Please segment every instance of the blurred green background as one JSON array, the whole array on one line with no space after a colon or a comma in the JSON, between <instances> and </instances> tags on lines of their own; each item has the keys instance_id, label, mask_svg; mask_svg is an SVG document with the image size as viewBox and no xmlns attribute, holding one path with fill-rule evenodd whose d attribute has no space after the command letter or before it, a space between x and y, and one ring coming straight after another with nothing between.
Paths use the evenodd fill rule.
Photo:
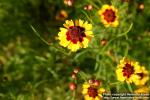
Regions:
<instances>
[{"instance_id":1,"label":"blurred green background","mask_svg":"<svg viewBox=\"0 0 150 100\"><path fill-rule=\"evenodd\" d=\"M109 1L101 0L74 0L73 5L71 6L66 5L63 0L0 0L0 100L71 100L72 96L72 92L69 90L68 85L72 80L70 77L72 71L75 67L79 66L83 72L87 72L90 77L96 77L103 80L107 83L111 81L113 82L117 81L115 77L116 77L114 71L117 64L120 58L127 54L129 56L139 61L143 65L145 65L147 70L150 70L150 13L150 0L107 0ZM93 42L98 49L93 49L91 44L88 49L79 50L77 53L72 53L68 55L64 54L68 52L68 50L59 46L59 42L55 39L59 31L59 29L65 21L67 19L83 19L88 21L93 20L94 26L93 31L96 36L94 42ZM120 21L120 25L117 29L109 28L107 29L102 25L97 17L97 11L96 7L101 8L102 5L107 3L114 3L119 10ZM122 37L110 43L103 53L97 56L97 54L103 47L99 42L104 38L108 41L112 39L116 34L120 34L128 29L131 23L133 23L133 26L131 30L128 34L128 39ZM39 39L30 27L31 25L38 31L42 38L51 43L55 46L49 46ZM93 5L93 10L91 11L84 10L84 6L89 4ZM82 96L81 93L78 93L77 100L82 100ZM68 17L65 17L59 13L64 10ZM144 9L142 9L138 6L142 4L144 5ZM60 50L66 51L64 53L60 52ZM79 84L83 83L80 79ZM111 73L107 73L110 69ZM80 85L79 88L80 91Z\"/></svg>"}]
</instances>

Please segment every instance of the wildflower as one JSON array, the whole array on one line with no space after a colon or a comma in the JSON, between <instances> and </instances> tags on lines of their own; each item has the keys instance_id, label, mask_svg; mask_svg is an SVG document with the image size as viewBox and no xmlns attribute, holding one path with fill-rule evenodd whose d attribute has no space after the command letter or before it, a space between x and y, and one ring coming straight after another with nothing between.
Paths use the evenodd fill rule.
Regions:
<instances>
[{"instance_id":1,"label":"wildflower","mask_svg":"<svg viewBox=\"0 0 150 100\"><path fill-rule=\"evenodd\" d=\"M136 73L137 76L136 80L134 80L135 85L145 85L145 84L149 79L148 71L144 68L146 67L141 67L140 70L140 72Z\"/></svg>"},{"instance_id":2,"label":"wildflower","mask_svg":"<svg viewBox=\"0 0 150 100\"><path fill-rule=\"evenodd\" d=\"M106 5L101 6L103 7L98 11L98 13L101 19L101 21L104 25L106 27L110 26L117 27L119 23L118 21L118 17L117 14L118 10L113 6L105 4Z\"/></svg>"},{"instance_id":3,"label":"wildflower","mask_svg":"<svg viewBox=\"0 0 150 100\"><path fill-rule=\"evenodd\" d=\"M134 97L133 100L149 100L149 96L150 96L149 92L149 88L145 86L143 87L141 87L135 90L134 92L137 96Z\"/></svg>"},{"instance_id":4,"label":"wildflower","mask_svg":"<svg viewBox=\"0 0 150 100\"><path fill-rule=\"evenodd\" d=\"M139 93L149 93L149 88L145 86L143 87L141 87L135 90L134 93L138 94Z\"/></svg>"},{"instance_id":5,"label":"wildflower","mask_svg":"<svg viewBox=\"0 0 150 100\"><path fill-rule=\"evenodd\" d=\"M117 76L118 80L124 82L122 81L126 81L128 83L132 83L137 77L136 73L142 72L140 70L140 66L138 62L132 61L125 58L124 57L121 61L120 59L120 64L118 64L116 71Z\"/></svg>"},{"instance_id":6,"label":"wildflower","mask_svg":"<svg viewBox=\"0 0 150 100\"><path fill-rule=\"evenodd\" d=\"M69 49L73 52L77 51L80 48L87 48L88 46L88 44L93 36L93 32L91 31L92 29L92 25L87 22L85 22L79 19L79 20L74 21L74 23L71 19L71 21L68 20L64 23L66 24L63 24L65 28L60 28L60 32L58 34L58 38L60 41L60 45L64 46L62 47L67 47Z\"/></svg>"},{"instance_id":7,"label":"wildflower","mask_svg":"<svg viewBox=\"0 0 150 100\"><path fill-rule=\"evenodd\" d=\"M85 100L102 100L102 94L103 92L104 94L105 90L104 88L100 88L100 83L99 85L95 85L94 81L93 83L84 82L86 83L84 83L82 88L83 88L82 92L84 95Z\"/></svg>"}]
</instances>

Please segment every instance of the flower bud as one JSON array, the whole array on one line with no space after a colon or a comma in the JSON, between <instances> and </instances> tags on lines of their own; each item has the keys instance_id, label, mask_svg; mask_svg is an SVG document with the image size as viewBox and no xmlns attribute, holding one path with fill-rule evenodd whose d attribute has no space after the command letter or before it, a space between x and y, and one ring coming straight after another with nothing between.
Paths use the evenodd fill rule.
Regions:
<instances>
[{"instance_id":1,"label":"flower bud","mask_svg":"<svg viewBox=\"0 0 150 100\"><path fill-rule=\"evenodd\" d=\"M73 72L77 74L80 70L80 69L81 68L77 67L75 68L74 68Z\"/></svg>"},{"instance_id":2,"label":"flower bud","mask_svg":"<svg viewBox=\"0 0 150 100\"><path fill-rule=\"evenodd\" d=\"M89 5L84 6L84 10L88 10L89 11L93 9L93 6L89 4Z\"/></svg>"},{"instance_id":3,"label":"flower bud","mask_svg":"<svg viewBox=\"0 0 150 100\"><path fill-rule=\"evenodd\" d=\"M101 81L99 80L95 80L94 83L95 86L100 86L101 85Z\"/></svg>"},{"instance_id":4,"label":"flower bud","mask_svg":"<svg viewBox=\"0 0 150 100\"><path fill-rule=\"evenodd\" d=\"M73 4L73 0L64 0L64 4L69 5L67 6L72 6Z\"/></svg>"},{"instance_id":5,"label":"flower bud","mask_svg":"<svg viewBox=\"0 0 150 100\"><path fill-rule=\"evenodd\" d=\"M100 42L102 46L106 45L107 44L107 40L106 39L102 39Z\"/></svg>"},{"instance_id":6,"label":"flower bud","mask_svg":"<svg viewBox=\"0 0 150 100\"><path fill-rule=\"evenodd\" d=\"M72 82L72 83L69 84L69 86L70 90L74 90L78 87L77 86L76 84Z\"/></svg>"},{"instance_id":7,"label":"flower bud","mask_svg":"<svg viewBox=\"0 0 150 100\"><path fill-rule=\"evenodd\" d=\"M72 79L76 79L77 78L76 73L73 72L71 75Z\"/></svg>"},{"instance_id":8,"label":"flower bud","mask_svg":"<svg viewBox=\"0 0 150 100\"><path fill-rule=\"evenodd\" d=\"M144 8L144 4L142 3L138 5L138 9L143 10Z\"/></svg>"}]
</instances>

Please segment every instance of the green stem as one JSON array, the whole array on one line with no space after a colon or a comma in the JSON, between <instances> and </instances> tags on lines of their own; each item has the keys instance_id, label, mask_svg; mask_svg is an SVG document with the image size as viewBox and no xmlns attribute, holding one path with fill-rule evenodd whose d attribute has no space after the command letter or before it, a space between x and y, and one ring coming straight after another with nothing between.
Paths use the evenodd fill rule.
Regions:
<instances>
[{"instance_id":1,"label":"green stem","mask_svg":"<svg viewBox=\"0 0 150 100\"><path fill-rule=\"evenodd\" d=\"M133 90L130 84L127 84L128 88L131 93L133 92Z\"/></svg>"},{"instance_id":2,"label":"green stem","mask_svg":"<svg viewBox=\"0 0 150 100\"><path fill-rule=\"evenodd\" d=\"M75 100L76 92L75 90L72 92L73 94L72 100Z\"/></svg>"},{"instance_id":3,"label":"green stem","mask_svg":"<svg viewBox=\"0 0 150 100\"><path fill-rule=\"evenodd\" d=\"M120 34L114 38L109 41L105 46L106 47L102 48L102 54L104 50L108 47L111 42L120 37L125 36L126 36L126 40L127 38L127 33L132 29L133 25L133 23L131 23L131 24L127 31L121 34Z\"/></svg>"},{"instance_id":4,"label":"green stem","mask_svg":"<svg viewBox=\"0 0 150 100\"><path fill-rule=\"evenodd\" d=\"M88 15L85 11L82 11L82 12L92 24L94 24L90 17Z\"/></svg>"},{"instance_id":5,"label":"green stem","mask_svg":"<svg viewBox=\"0 0 150 100\"><path fill-rule=\"evenodd\" d=\"M122 84L122 82L113 82L115 83L110 83L110 85L115 85Z\"/></svg>"},{"instance_id":6,"label":"green stem","mask_svg":"<svg viewBox=\"0 0 150 100\"><path fill-rule=\"evenodd\" d=\"M88 75L81 71L80 70L79 74L82 79L86 81L89 77L88 76Z\"/></svg>"},{"instance_id":7,"label":"green stem","mask_svg":"<svg viewBox=\"0 0 150 100\"><path fill-rule=\"evenodd\" d=\"M98 10L100 9L93 1L89 0L87 1L91 4Z\"/></svg>"},{"instance_id":8,"label":"green stem","mask_svg":"<svg viewBox=\"0 0 150 100\"><path fill-rule=\"evenodd\" d=\"M49 43L44 39L40 36L40 35L31 24L30 26L36 35L37 36L41 39L39 40L41 40L46 44L54 48L58 51L68 56L71 54L67 53L61 49L55 46L51 43Z\"/></svg>"},{"instance_id":9,"label":"green stem","mask_svg":"<svg viewBox=\"0 0 150 100\"><path fill-rule=\"evenodd\" d=\"M30 26L34 32L45 44L50 45L50 43L49 43L40 36L40 35L31 24Z\"/></svg>"},{"instance_id":10,"label":"green stem","mask_svg":"<svg viewBox=\"0 0 150 100\"><path fill-rule=\"evenodd\" d=\"M130 26L127 31L117 36L117 37L121 37L125 35L126 37L127 35L127 33L132 29L133 25L133 23L131 23Z\"/></svg>"}]
</instances>

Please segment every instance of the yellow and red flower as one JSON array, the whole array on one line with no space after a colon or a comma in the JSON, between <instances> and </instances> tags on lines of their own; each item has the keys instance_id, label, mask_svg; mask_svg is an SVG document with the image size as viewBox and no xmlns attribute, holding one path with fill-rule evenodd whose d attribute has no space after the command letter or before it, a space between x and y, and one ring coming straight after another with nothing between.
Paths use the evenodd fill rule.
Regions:
<instances>
[{"instance_id":1,"label":"yellow and red flower","mask_svg":"<svg viewBox=\"0 0 150 100\"><path fill-rule=\"evenodd\" d=\"M75 20L74 23L71 19L70 21L68 20L67 19L64 25L63 23L64 27L65 28L60 28L60 32L58 34L58 38L60 41L60 45L64 47L66 47L72 51L73 52L74 52L81 48L87 48L90 41L93 36L94 36L92 30L92 25L90 24L86 21L85 22L79 19L80 20Z\"/></svg>"},{"instance_id":2,"label":"yellow and red flower","mask_svg":"<svg viewBox=\"0 0 150 100\"><path fill-rule=\"evenodd\" d=\"M136 73L140 73L141 71L140 70L140 66L138 62L132 61L126 58L122 58L124 59L120 60L120 65L119 63L116 70L117 78L118 80L123 82L124 81L128 82L126 83L131 83L135 81L137 78L138 77Z\"/></svg>"},{"instance_id":3,"label":"yellow and red flower","mask_svg":"<svg viewBox=\"0 0 150 100\"><path fill-rule=\"evenodd\" d=\"M118 17L117 13L118 11L114 6L105 4L106 5L101 6L103 7L98 11L98 13L101 19L101 21L104 25L106 27L110 26L117 27L119 23L118 21Z\"/></svg>"},{"instance_id":4,"label":"yellow and red flower","mask_svg":"<svg viewBox=\"0 0 150 100\"><path fill-rule=\"evenodd\" d=\"M140 72L136 73L137 76L135 80L134 81L135 85L145 85L146 83L149 79L148 71L146 70L144 66L140 68Z\"/></svg>"},{"instance_id":5,"label":"yellow and red flower","mask_svg":"<svg viewBox=\"0 0 150 100\"><path fill-rule=\"evenodd\" d=\"M102 100L102 92L103 94L106 90L104 88L100 88L100 85L94 84L96 83L91 83L85 82L82 87L83 88L82 93L84 96L85 100ZM95 82L97 82L96 80Z\"/></svg>"}]
</instances>

